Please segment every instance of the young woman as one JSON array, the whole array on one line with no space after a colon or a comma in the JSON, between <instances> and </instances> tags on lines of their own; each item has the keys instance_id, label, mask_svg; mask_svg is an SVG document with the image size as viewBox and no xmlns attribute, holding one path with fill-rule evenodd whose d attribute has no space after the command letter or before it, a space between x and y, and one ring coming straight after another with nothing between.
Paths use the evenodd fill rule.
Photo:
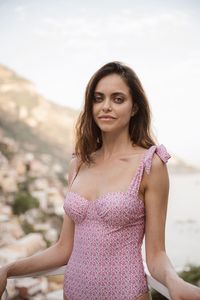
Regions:
<instances>
[{"instance_id":1,"label":"young woman","mask_svg":"<svg viewBox=\"0 0 200 300\"><path fill-rule=\"evenodd\" d=\"M149 300L149 291L142 261L141 248L142 242L145 234L146 261L149 271L153 277L168 287L172 300L200 300L200 289L182 280L176 273L165 251L165 226L169 187L169 178L166 164L170 156L163 144L157 146L151 134L151 117L149 105L140 81L131 68L119 62L111 62L100 68L91 78L86 88L84 108L79 117L76 128L76 139L75 152L70 164L68 189L64 202L65 215L62 230L58 242L41 253L5 266L0 269L0 296L6 285L6 281L9 276L26 274L60 266L66 264L64 279L64 300Z\"/></svg>"}]
</instances>

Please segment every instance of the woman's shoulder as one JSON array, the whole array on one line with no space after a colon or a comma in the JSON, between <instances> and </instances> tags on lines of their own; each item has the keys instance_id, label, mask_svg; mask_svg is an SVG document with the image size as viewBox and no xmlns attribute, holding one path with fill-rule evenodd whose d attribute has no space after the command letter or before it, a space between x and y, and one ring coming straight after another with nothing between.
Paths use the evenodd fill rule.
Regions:
<instances>
[{"instance_id":1,"label":"woman's shoulder","mask_svg":"<svg viewBox=\"0 0 200 300\"><path fill-rule=\"evenodd\" d=\"M78 169L81 162L79 157L74 151L71 155L71 158L69 162L68 172L69 174L74 172Z\"/></svg>"}]
</instances>

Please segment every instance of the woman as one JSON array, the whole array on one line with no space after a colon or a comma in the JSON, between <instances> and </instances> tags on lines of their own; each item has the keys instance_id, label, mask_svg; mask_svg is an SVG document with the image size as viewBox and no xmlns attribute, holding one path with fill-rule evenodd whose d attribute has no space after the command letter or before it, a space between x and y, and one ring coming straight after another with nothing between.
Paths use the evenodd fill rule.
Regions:
<instances>
[{"instance_id":1,"label":"woman","mask_svg":"<svg viewBox=\"0 0 200 300\"><path fill-rule=\"evenodd\" d=\"M141 84L133 70L124 64L117 62L111 62L100 68L93 76L89 82L86 89L84 109L77 122L75 154L70 163L69 176L69 184L64 203L65 216L60 237L57 243L41 253L5 266L0 269L0 294L2 294L8 277L25 274L61 266L67 263L64 280L64 299L71 300L108 300L145 300L149 299L149 292L142 262L141 249L142 241L145 233L146 260L149 271L153 277L168 287L172 300L200 300L200 289L183 281L175 272L165 251L165 226L169 186L169 180L166 164L170 156L163 144L156 146L150 131L150 108Z\"/></svg>"}]
</instances>

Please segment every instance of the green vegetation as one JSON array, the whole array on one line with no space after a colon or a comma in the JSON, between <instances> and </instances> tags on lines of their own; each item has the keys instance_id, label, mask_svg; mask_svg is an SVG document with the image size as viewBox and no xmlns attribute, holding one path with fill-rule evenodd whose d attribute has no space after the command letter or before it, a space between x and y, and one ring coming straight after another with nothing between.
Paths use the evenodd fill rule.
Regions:
<instances>
[{"instance_id":1,"label":"green vegetation","mask_svg":"<svg viewBox=\"0 0 200 300\"><path fill-rule=\"evenodd\" d=\"M12 207L14 214L15 214L19 215L26 212L28 210L32 208L37 208L39 207L39 203L38 199L37 199L29 194L27 191L20 191L16 194L15 199Z\"/></svg>"},{"instance_id":2,"label":"green vegetation","mask_svg":"<svg viewBox=\"0 0 200 300\"><path fill-rule=\"evenodd\" d=\"M196 285L200 284L200 266L188 265L188 267L183 271L179 273L179 276L185 280L186 281L195 285Z\"/></svg>"},{"instance_id":3,"label":"green vegetation","mask_svg":"<svg viewBox=\"0 0 200 300\"><path fill-rule=\"evenodd\" d=\"M21 225L23 230L26 235L30 234L31 233L35 232L34 227L32 225L25 221L25 223L24 221Z\"/></svg>"}]
</instances>

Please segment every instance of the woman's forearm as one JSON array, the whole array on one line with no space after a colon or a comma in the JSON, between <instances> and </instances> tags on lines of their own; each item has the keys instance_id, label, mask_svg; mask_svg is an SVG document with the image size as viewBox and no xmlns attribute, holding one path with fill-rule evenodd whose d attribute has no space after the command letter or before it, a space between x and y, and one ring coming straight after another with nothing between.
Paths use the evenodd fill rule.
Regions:
<instances>
[{"instance_id":1,"label":"woman's forearm","mask_svg":"<svg viewBox=\"0 0 200 300\"><path fill-rule=\"evenodd\" d=\"M67 263L68 259L69 259L70 253L67 253L66 249L62 246L58 244L56 244L41 252L34 255L17 261L9 264L5 266L5 267L7 271L7 277L25 275L36 272L38 272L49 269L59 267Z\"/></svg>"},{"instance_id":2,"label":"woman's forearm","mask_svg":"<svg viewBox=\"0 0 200 300\"><path fill-rule=\"evenodd\" d=\"M152 276L153 277L161 283L166 286L169 287L170 283L174 281L175 280L181 280L181 279L176 272L170 260L165 251L160 251L159 253L155 253L157 254L148 262L147 260L147 265L150 273Z\"/></svg>"}]
</instances>

